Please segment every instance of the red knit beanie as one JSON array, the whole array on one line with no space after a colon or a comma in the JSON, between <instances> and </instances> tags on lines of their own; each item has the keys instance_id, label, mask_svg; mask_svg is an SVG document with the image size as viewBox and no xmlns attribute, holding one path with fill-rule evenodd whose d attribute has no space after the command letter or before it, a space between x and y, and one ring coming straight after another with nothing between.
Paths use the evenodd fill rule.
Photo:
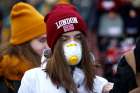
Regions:
<instances>
[{"instance_id":1,"label":"red knit beanie","mask_svg":"<svg viewBox=\"0 0 140 93\"><path fill-rule=\"evenodd\" d=\"M80 31L85 35L86 35L87 27L84 21L74 6L70 4L57 4L57 6L56 4L47 16L46 16L44 21L45 21L47 28L47 42L50 48L53 50L55 44L61 35L61 34L72 31Z\"/></svg>"}]
</instances>

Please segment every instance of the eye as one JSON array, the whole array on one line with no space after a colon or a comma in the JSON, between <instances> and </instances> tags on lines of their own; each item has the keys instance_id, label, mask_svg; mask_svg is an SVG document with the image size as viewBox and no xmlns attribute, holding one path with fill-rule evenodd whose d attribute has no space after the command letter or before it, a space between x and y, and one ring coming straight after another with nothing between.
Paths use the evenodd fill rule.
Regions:
<instances>
[{"instance_id":1,"label":"eye","mask_svg":"<svg viewBox=\"0 0 140 93\"><path fill-rule=\"evenodd\" d=\"M79 34L75 36L75 39L81 40L82 37L81 34Z\"/></svg>"},{"instance_id":2,"label":"eye","mask_svg":"<svg viewBox=\"0 0 140 93\"><path fill-rule=\"evenodd\" d=\"M38 41L42 43L46 42L46 38L44 37L37 39L40 40Z\"/></svg>"},{"instance_id":3,"label":"eye","mask_svg":"<svg viewBox=\"0 0 140 93\"><path fill-rule=\"evenodd\" d=\"M63 41L67 41L69 38L66 36L62 36L60 39Z\"/></svg>"}]
</instances>

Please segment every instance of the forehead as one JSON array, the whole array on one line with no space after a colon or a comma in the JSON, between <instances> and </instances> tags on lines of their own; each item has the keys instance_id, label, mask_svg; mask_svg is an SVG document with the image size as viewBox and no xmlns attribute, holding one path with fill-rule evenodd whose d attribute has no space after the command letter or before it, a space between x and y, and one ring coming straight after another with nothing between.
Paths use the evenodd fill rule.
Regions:
<instances>
[{"instance_id":1,"label":"forehead","mask_svg":"<svg viewBox=\"0 0 140 93\"><path fill-rule=\"evenodd\" d=\"M44 34L39 37L46 37L48 35Z\"/></svg>"},{"instance_id":2,"label":"forehead","mask_svg":"<svg viewBox=\"0 0 140 93\"><path fill-rule=\"evenodd\" d=\"M63 33L62 36L75 36L80 34L82 32L78 31L73 31L71 32Z\"/></svg>"}]
</instances>

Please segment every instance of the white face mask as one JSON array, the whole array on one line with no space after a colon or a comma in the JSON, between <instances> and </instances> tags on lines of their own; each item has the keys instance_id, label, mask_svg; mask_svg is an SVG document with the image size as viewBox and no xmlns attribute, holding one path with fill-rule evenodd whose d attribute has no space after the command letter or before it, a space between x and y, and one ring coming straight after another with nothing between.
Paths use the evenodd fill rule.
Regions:
<instances>
[{"instance_id":1,"label":"white face mask","mask_svg":"<svg viewBox=\"0 0 140 93\"><path fill-rule=\"evenodd\" d=\"M67 63L70 65L75 65L79 64L80 60L81 62L82 54L82 48L80 43L72 40L73 41L70 41L66 42L63 46L65 58Z\"/></svg>"}]
</instances>

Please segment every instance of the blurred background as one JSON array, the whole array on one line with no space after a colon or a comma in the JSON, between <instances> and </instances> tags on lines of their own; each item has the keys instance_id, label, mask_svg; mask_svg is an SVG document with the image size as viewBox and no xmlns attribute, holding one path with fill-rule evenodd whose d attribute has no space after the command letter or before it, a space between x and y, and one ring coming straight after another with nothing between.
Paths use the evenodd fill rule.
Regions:
<instances>
[{"instance_id":1,"label":"blurred background","mask_svg":"<svg viewBox=\"0 0 140 93\"><path fill-rule=\"evenodd\" d=\"M62 2L67 2L72 4L76 6L81 15L87 23L88 27L88 44L91 52L95 58L95 62L98 70L96 70L98 75L104 76L108 79L110 79L115 73L116 68L120 58L124 53L134 48L137 39L140 35L140 0L0 0L0 46L1 48L7 44L9 40L10 34L10 23L9 16L12 6L16 3L21 1L26 2L31 4L41 13L45 16L51 9L51 8L55 3Z\"/></svg>"}]
</instances>

